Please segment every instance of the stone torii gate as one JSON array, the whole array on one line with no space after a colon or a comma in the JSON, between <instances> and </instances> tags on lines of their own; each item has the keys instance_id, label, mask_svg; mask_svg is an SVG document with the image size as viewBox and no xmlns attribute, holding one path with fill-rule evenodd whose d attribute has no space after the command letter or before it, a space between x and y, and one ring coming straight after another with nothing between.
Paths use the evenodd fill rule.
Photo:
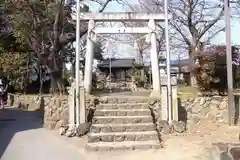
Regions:
<instances>
[{"instance_id":1,"label":"stone torii gate","mask_svg":"<svg viewBox=\"0 0 240 160\"><path fill-rule=\"evenodd\" d=\"M96 34L146 34L147 39L149 39L151 47L150 52L151 56L152 76L153 85L152 96L159 98L161 97L161 93L160 76L158 54L156 40L157 42L156 33L156 22L162 22L166 19L164 13L136 13L132 12L128 13L126 12L120 13L116 13L107 12L103 13L81 13L77 15L81 18L77 20L77 29L76 34L77 32L76 38L77 37L76 43L79 43L80 31L80 21L88 21L88 35L87 40L85 60L84 83L84 88L86 93L89 94L91 93L92 77L92 68L94 52L93 48L94 46L94 42L96 39ZM79 75L76 75L76 83L74 88L76 89L76 106L74 105L74 101L72 102L69 113L69 121L70 125L85 123L86 117L85 111L86 111L84 103L85 99L83 96L80 101L79 84L80 86L79 79ZM123 22L121 21L129 22L148 22L148 27L119 27L121 28L96 27L95 23L100 21L103 22ZM77 65L80 59L78 51L76 51L76 69L75 67L76 74L79 74L79 65ZM171 14L168 14L168 19L171 19ZM84 92L81 89L81 94ZM78 48L78 46L75 47Z\"/></svg>"},{"instance_id":2,"label":"stone torii gate","mask_svg":"<svg viewBox=\"0 0 240 160\"><path fill-rule=\"evenodd\" d=\"M86 54L84 83L84 87L87 94L90 94L91 90L92 80L92 76L93 50L93 43L96 39L96 34L145 34L149 36L151 48L150 52L151 56L152 73L153 87L152 95L155 97L160 97L160 78L159 65L157 47L156 40L157 42L156 35L156 22L163 21L166 19L164 13L136 13L132 12L128 13L125 12L121 13L112 13L106 12L108 13L82 13L80 16L81 21L88 21L88 34L86 50ZM148 21L148 27L125 27L119 28L95 27L95 23L101 21L107 22L118 21L123 21L127 22L128 21L132 22L133 21L138 22ZM171 15L167 16L170 20Z\"/></svg>"}]
</instances>

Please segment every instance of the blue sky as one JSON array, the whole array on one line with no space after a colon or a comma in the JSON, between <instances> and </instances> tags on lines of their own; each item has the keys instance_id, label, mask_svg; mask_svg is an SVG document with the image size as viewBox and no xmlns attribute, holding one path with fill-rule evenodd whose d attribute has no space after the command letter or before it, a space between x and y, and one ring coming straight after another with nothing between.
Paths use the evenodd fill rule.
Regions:
<instances>
[{"instance_id":1,"label":"blue sky","mask_svg":"<svg viewBox=\"0 0 240 160\"><path fill-rule=\"evenodd\" d=\"M232 43L235 45L240 45L240 24L238 20L231 20L231 33ZM220 44L224 44L225 42L225 32L222 32L214 38L213 43Z\"/></svg>"}]
</instances>

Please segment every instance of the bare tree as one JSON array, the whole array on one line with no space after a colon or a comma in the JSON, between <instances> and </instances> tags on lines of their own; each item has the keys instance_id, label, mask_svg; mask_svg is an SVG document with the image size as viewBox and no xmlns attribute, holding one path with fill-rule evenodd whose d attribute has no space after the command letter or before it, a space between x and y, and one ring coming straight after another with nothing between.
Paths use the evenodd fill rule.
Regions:
<instances>
[{"instance_id":1,"label":"bare tree","mask_svg":"<svg viewBox=\"0 0 240 160\"><path fill-rule=\"evenodd\" d=\"M223 16L223 6L220 1L210 0L209 1L203 0L170 0L169 3L169 12L172 13L172 19L170 22L171 28L174 29L175 35L175 41L178 41L178 45L180 44L187 49L190 61L190 66L193 64L196 56L199 52L206 42L210 42L219 32L224 31L224 25L220 25L221 19ZM139 3L152 12L163 12L164 5L162 0L139 0ZM194 85L196 81L194 75L192 75L191 82Z\"/></svg>"},{"instance_id":2,"label":"bare tree","mask_svg":"<svg viewBox=\"0 0 240 160\"><path fill-rule=\"evenodd\" d=\"M144 57L146 57L149 52L149 46L146 42L146 40L144 36L144 34L133 34L128 37L128 38L134 42L135 40L137 44L137 50L140 62L143 62ZM157 23L156 27L157 37L158 53L159 53L164 50L165 46L165 31L162 23ZM149 12L150 10L143 5L133 5L131 6L130 7L131 11L136 12ZM125 22L124 24L125 26L136 27L144 27L148 26L148 22ZM134 44L133 42L132 44Z\"/></svg>"}]
</instances>

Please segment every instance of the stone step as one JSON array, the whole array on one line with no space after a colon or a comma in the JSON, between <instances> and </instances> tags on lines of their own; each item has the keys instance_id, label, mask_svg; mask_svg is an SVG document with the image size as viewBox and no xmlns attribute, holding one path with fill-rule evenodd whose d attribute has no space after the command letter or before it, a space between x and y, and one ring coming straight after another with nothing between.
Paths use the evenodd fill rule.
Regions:
<instances>
[{"instance_id":1,"label":"stone step","mask_svg":"<svg viewBox=\"0 0 240 160\"><path fill-rule=\"evenodd\" d=\"M124 150L139 150L154 149L158 149L162 148L162 146L159 142L158 140L150 140L148 141L132 141L114 142L101 142L89 143L86 145L86 149L89 151L107 151Z\"/></svg>"},{"instance_id":2,"label":"stone step","mask_svg":"<svg viewBox=\"0 0 240 160\"><path fill-rule=\"evenodd\" d=\"M159 140L158 135L156 131L145 131L141 132L116 132L98 133L89 133L88 136L88 142L101 142L99 141L106 142L113 142L118 141L116 142L129 141L140 141L155 140Z\"/></svg>"},{"instance_id":3,"label":"stone step","mask_svg":"<svg viewBox=\"0 0 240 160\"><path fill-rule=\"evenodd\" d=\"M97 105L96 109L98 110L105 109L147 109L149 108L147 103L126 103L118 104L108 103L106 104L101 104Z\"/></svg>"},{"instance_id":4,"label":"stone step","mask_svg":"<svg viewBox=\"0 0 240 160\"><path fill-rule=\"evenodd\" d=\"M137 123L153 123L153 119L152 116L148 115L145 115L141 116L94 116L92 123L95 124L102 124L115 123L120 124Z\"/></svg>"},{"instance_id":5,"label":"stone step","mask_svg":"<svg viewBox=\"0 0 240 160\"><path fill-rule=\"evenodd\" d=\"M96 110L94 114L96 116L127 116L142 115L151 115L150 109L103 109L99 110Z\"/></svg>"},{"instance_id":6,"label":"stone step","mask_svg":"<svg viewBox=\"0 0 240 160\"><path fill-rule=\"evenodd\" d=\"M157 128L156 127L153 123L138 123L136 124L94 124L91 126L91 130L90 131L95 133L104 132L130 132L137 131L135 132L140 131L153 131Z\"/></svg>"},{"instance_id":7,"label":"stone step","mask_svg":"<svg viewBox=\"0 0 240 160\"><path fill-rule=\"evenodd\" d=\"M102 97L99 99L101 103L147 103L149 101L149 97L143 96L126 96L120 95L122 96L108 96Z\"/></svg>"}]
</instances>

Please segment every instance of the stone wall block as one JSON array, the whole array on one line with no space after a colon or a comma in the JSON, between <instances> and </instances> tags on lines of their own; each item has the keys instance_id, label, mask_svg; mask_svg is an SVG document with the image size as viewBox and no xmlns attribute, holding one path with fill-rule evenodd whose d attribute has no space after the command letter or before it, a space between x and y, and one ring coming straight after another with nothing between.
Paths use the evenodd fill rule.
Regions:
<instances>
[{"instance_id":1,"label":"stone wall block","mask_svg":"<svg viewBox=\"0 0 240 160\"><path fill-rule=\"evenodd\" d=\"M200 112L202 108L202 104L201 106L198 102L196 105L192 106L192 112L193 114L197 114L200 113Z\"/></svg>"},{"instance_id":2,"label":"stone wall block","mask_svg":"<svg viewBox=\"0 0 240 160\"><path fill-rule=\"evenodd\" d=\"M206 103L206 99L204 97L200 99L199 103L200 105L204 105Z\"/></svg>"},{"instance_id":3,"label":"stone wall block","mask_svg":"<svg viewBox=\"0 0 240 160\"><path fill-rule=\"evenodd\" d=\"M68 109L69 108L65 108L61 111L60 115L60 119L64 119L62 120L68 119L68 117L69 113L67 112L69 112Z\"/></svg>"},{"instance_id":4,"label":"stone wall block","mask_svg":"<svg viewBox=\"0 0 240 160\"><path fill-rule=\"evenodd\" d=\"M227 109L228 104L227 103L227 97L215 96L211 96L213 97L195 97L194 100L191 96L190 98L186 97L180 99L181 105L180 107L183 112L179 112L179 116L184 115L182 116L186 115L187 127L189 129L194 128L195 125L202 121L214 121L218 123L227 123L228 118ZM188 112L187 113L183 113L186 112Z\"/></svg>"},{"instance_id":5,"label":"stone wall block","mask_svg":"<svg viewBox=\"0 0 240 160\"><path fill-rule=\"evenodd\" d=\"M55 101L55 105L54 105L57 109L60 108L61 108L61 101L58 97Z\"/></svg>"},{"instance_id":6,"label":"stone wall block","mask_svg":"<svg viewBox=\"0 0 240 160\"><path fill-rule=\"evenodd\" d=\"M211 111L211 108L208 104L208 106L201 109L200 114L199 112L200 117L206 117L209 112Z\"/></svg>"},{"instance_id":7,"label":"stone wall block","mask_svg":"<svg viewBox=\"0 0 240 160\"><path fill-rule=\"evenodd\" d=\"M61 128L61 127L69 125L68 124L68 122L64 120L58 120L60 121L56 122L56 124L54 128L55 130L56 128L56 130Z\"/></svg>"},{"instance_id":8,"label":"stone wall block","mask_svg":"<svg viewBox=\"0 0 240 160\"><path fill-rule=\"evenodd\" d=\"M221 110L227 109L228 103L227 101L223 101L219 104L218 108Z\"/></svg>"}]
</instances>

